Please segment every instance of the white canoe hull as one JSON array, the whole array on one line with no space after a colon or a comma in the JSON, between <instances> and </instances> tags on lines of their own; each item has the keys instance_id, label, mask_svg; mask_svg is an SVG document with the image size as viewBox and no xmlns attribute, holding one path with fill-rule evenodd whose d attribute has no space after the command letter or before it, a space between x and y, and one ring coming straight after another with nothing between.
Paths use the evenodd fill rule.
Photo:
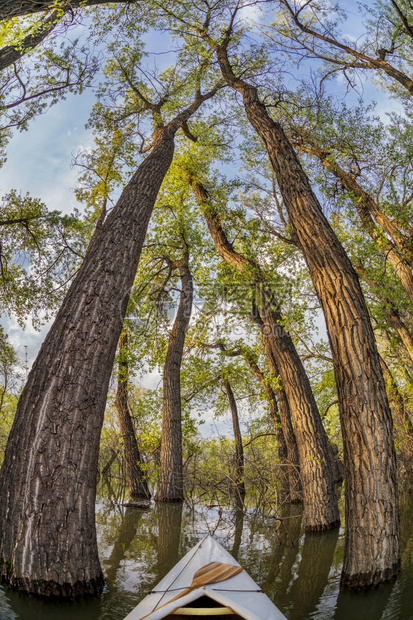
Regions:
<instances>
[{"instance_id":1,"label":"white canoe hull","mask_svg":"<svg viewBox=\"0 0 413 620\"><path fill-rule=\"evenodd\" d=\"M236 560L218 543L209 534L186 554L164 578L159 582L154 591L139 603L124 620L162 620L178 609L187 606L201 597L206 596L227 608L245 620L287 620L284 616L244 570L238 574L222 582L203 586L192 591L177 600L169 602L181 592L190 586L195 572L211 562L218 562L239 566Z\"/></svg>"}]
</instances>

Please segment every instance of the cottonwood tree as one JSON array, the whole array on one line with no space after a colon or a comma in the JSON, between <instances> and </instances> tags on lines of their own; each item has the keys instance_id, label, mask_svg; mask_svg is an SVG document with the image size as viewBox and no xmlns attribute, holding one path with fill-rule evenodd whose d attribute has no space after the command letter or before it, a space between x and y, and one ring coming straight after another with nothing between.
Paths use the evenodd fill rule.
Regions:
<instances>
[{"instance_id":1,"label":"cottonwood tree","mask_svg":"<svg viewBox=\"0 0 413 620\"><path fill-rule=\"evenodd\" d=\"M408 356L407 365L411 364L413 347L412 309L412 265L410 223L411 215L411 193L410 168L411 130L409 124L393 113L386 127L368 115L368 111L360 105L351 110L343 103L334 105L333 100L320 89L311 96L307 87L304 97L298 97L295 116L288 109L282 116L292 141L300 152L304 154L304 163L335 210L334 221L335 231L345 245L358 274L366 284L368 307L374 319L376 334L386 335L388 339L391 332L396 332L398 338L391 334L390 340L397 340L397 347L393 347L392 357L398 351L397 357L403 358L403 347ZM398 423L409 427L409 415L406 409L402 420L399 415L400 407L396 406L395 410ZM394 394L394 380L387 383L390 390Z\"/></svg>"},{"instance_id":2,"label":"cottonwood tree","mask_svg":"<svg viewBox=\"0 0 413 620\"><path fill-rule=\"evenodd\" d=\"M8 442L0 479L1 512L0 551L3 578L9 583L26 592L70 598L78 595L98 593L104 584L97 552L94 510L99 439L112 364L149 219L161 184L173 157L175 134L218 88L215 83L203 94L195 60L184 74L172 71L165 75L164 92L156 94L136 76L136 59L130 47L119 52L112 66L112 78L116 83L118 110L121 116L126 109L120 109L122 95L129 112L128 121L137 120L150 111L154 120L150 150L124 188L115 206L95 231L84 260L35 361L20 399ZM203 70L202 78L208 82L208 71ZM183 83L188 84L186 92L182 92ZM193 87L188 86L193 77Z\"/></svg>"},{"instance_id":3,"label":"cottonwood tree","mask_svg":"<svg viewBox=\"0 0 413 620\"><path fill-rule=\"evenodd\" d=\"M157 501L182 501L184 497L183 429L187 426L186 411L186 398L181 389L181 367L183 359L186 335L190 322L194 300L194 288L206 271L211 270L208 261L211 252L205 240L206 231L198 212L188 203L188 188L179 178L181 157L177 156L166 178L154 212L134 287L131 321L135 320L134 330L136 334L137 356L144 360L150 368L157 367L162 375L162 420L160 474L155 497ZM176 314L170 315L176 306Z\"/></svg>"},{"instance_id":4,"label":"cottonwood tree","mask_svg":"<svg viewBox=\"0 0 413 620\"><path fill-rule=\"evenodd\" d=\"M115 401L115 407L117 411L119 423L123 441L123 450L124 454L130 494L132 499L141 498L146 499L150 499L150 493L146 479L141 468L142 462L131 414L129 387L130 380L129 357L129 336L127 328L124 327L119 340L117 386Z\"/></svg>"},{"instance_id":5,"label":"cottonwood tree","mask_svg":"<svg viewBox=\"0 0 413 620\"><path fill-rule=\"evenodd\" d=\"M49 45L51 35L56 39L63 38L70 26L77 25L82 9L92 6L107 5L109 1L91 0L82 0L50 2L51 1L11 2L6 0L0 4L0 71L6 69L27 55L29 55L46 41ZM139 4L135 0L115 0L112 5L128 5Z\"/></svg>"},{"instance_id":6,"label":"cottonwood tree","mask_svg":"<svg viewBox=\"0 0 413 620\"><path fill-rule=\"evenodd\" d=\"M397 116L393 115L387 127L368 117L368 112L361 105L351 110L345 104L337 105L320 90L314 97L308 96L308 89L305 98L298 97L304 107L294 116L284 115L287 130L294 145L301 152L317 159L325 170L330 180L326 183L321 180L321 187L339 207L346 199L347 205L350 201L364 231L375 243L376 248L388 262L411 302L413 304L413 283L410 221L411 217L411 132ZM342 192L336 192L338 199L334 199L333 183L340 184ZM341 137L345 132L345 140Z\"/></svg>"},{"instance_id":7,"label":"cottonwood tree","mask_svg":"<svg viewBox=\"0 0 413 620\"><path fill-rule=\"evenodd\" d=\"M180 282L179 302L176 315L169 337L163 373L163 405L161 451L161 465L160 478L156 495L157 501L180 501L184 500L182 451L181 404L180 373L186 333L190 322L194 293L193 279L189 265L189 248L185 247L180 259L173 261L169 261L169 270L178 270ZM184 237L182 242L186 245Z\"/></svg>"},{"instance_id":8,"label":"cottonwood tree","mask_svg":"<svg viewBox=\"0 0 413 620\"><path fill-rule=\"evenodd\" d=\"M340 406L346 473L346 543L342 577L342 584L350 586L371 585L390 578L400 570L400 539L396 469L392 429L392 421L375 341L367 309L356 273L327 220L292 147L279 123L274 121L260 97L254 83L238 76L229 56L229 46L233 36L237 11L236 6L225 34L218 43L211 39L205 28L200 30L200 34L215 50L223 75L231 87L241 94L248 119L263 141L276 176L278 185L324 313L333 357ZM385 505L385 511L377 509Z\"/></svg>"},{"instance_id":9,"label":"cottonwood tree","mask_svg":"<svg viewBox=\"0 0 413 620\"><path fill-rule=\"evenodd\" d=\"M302 363L288 332L284 329L282 311L272 289L268 284L257 261L238 252L229 241L222 226L218 212L204 185L198 180L193 179L194 194L203 206L203 211L212 237L221 257L239 271L249 273L250 282L259 283L259 295L256 305L260 312L253 312L261 328L269 366L274 375L281 377L282 387L278 394L281 420L289 452L289 458L295 469L300 468L303 486L305 513L305 527L309 530L329 529L338 525L339 518L333 483L327 439L312 391ZM300 462L296 462L296 451ZM295 425L292 431L291 419Z\"/></svg>"}]
</instances>

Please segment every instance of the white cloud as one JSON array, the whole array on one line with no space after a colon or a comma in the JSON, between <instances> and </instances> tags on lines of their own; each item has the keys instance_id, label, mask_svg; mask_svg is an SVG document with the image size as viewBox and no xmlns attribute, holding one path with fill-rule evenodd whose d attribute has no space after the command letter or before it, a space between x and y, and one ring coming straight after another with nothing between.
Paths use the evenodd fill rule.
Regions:
<instances>
[{"instance_id":1,"label":"white cloud","mask_svg":"<svg viewBox=\"0 0 413 620\"><path fill-rule=\"evenodd\" d=\"M49 209L55 209L65 212L70 212L76 203L72 190L76 183L77 171L71 168L72 157L79 149L81 144L93 142L90 130L80 129L87 121L94 98L92 92L86 92L80 97L69 95L65 101L60 102L30 124L27 132L16 133L9 144L7 161L1 172L0 181L0 192L2 196L13 188L25 195L27 191L33 196L40 198L46 203Z\"/></svg>"}]
</instances>

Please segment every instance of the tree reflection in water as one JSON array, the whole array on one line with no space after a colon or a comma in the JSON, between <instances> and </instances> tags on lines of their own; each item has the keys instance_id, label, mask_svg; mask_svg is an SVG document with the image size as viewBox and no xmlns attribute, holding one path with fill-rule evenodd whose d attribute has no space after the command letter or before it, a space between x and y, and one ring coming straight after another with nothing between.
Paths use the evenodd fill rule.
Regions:
<instances>
[{"instance_id":1,"label":"tree reflection in water","mask_svg":"<svg viewBox=\"0 0 413 620\"><path fill-rule=\"evenodd\" d=\"M301 524L301 507L297 505L284 505L277 515L265 515L242 505L235 509L197 505L153 503L150 510L123 507L115 501L101 500L97 506L97 527L101 560L108 584L101 599L70 604L62 604L21 597L8 589L0 589L0 619L61 620L123 620L126 615L157 583L184 554L209 532L234 555L245 569L283 612L289 620L362 620L405 620L413 618L413 578L412 555L413 543L412 494L405 494L401 502L401 519L403 535L403 569L396 581L367 592L340 592L339 584L343 551L343 536L338 531L304 534Z\"/></svg>"}]
</instances>

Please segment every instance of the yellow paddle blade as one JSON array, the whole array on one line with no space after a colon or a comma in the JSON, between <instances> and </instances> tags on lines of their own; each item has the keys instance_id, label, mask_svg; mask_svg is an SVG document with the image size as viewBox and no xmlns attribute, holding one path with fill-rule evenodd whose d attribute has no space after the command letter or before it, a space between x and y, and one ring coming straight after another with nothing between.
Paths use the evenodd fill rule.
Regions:
<instances>
[{"instance_id":1,"label":"yellow paddle blade","mask_svg":"<svg viewBox=\"0 0 413 620\"><path fill-rule=\"evenodd\" d=\"M212 562L199 569L195 572L190 586L164 604L157 608L158 610L167 605L185 596L194 589L210 584L224 581L238 574L243 570L241 566L237 566L216 562ZM154 612L150 612L140 620L143 620Z\"/></svg>"},{"instance_id":2,"label":"yellow paddle blade","mask_svg":"<svg viewBox=\"0 0 413 620\"><path fill-rule=\"evenodd\" d=\"M210 584L224 581L238 574L243 570L242 567L216 562L212 562L197 570L194 574L190 588L193 589Z\"/></svg>"}]
</instances>

